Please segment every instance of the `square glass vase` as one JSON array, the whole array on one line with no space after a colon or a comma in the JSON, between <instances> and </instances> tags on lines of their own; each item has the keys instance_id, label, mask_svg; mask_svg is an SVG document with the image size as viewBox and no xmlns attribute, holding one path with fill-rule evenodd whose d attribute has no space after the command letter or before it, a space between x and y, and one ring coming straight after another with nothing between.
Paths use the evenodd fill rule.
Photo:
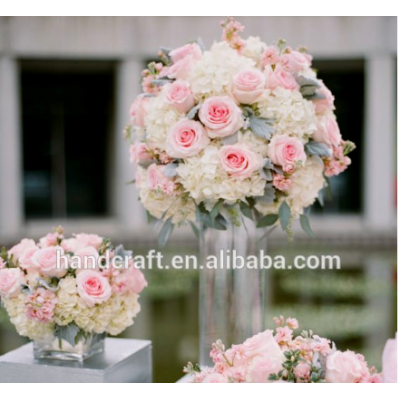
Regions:
<instances>
[{"instance_id":1,"label":"square glass vase","mask_svg":"<svg viewBox=\"0 0 400 400\"><path fill-rule=\"evenodd\" d=\"M75 344L73 346L69 341L54 336L44 340L37 340L33 341L34 360L41 360L45 359L49 360L72 361L82 362L92 356L103 352L106 334L86 333L81 335L75 340Z\"/></svg>"}]
</instances>

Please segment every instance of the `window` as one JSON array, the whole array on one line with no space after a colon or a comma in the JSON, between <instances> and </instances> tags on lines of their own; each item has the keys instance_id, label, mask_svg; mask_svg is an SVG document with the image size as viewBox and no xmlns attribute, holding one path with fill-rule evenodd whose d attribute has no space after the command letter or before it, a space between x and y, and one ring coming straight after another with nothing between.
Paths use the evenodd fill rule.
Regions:
<instances>
[{"instance_id":1,"label":"window","mask_svg":"<svg viewBox=\"0 0 400 400\"><path fill-rule=\"evenodd\" d=\"M22 109L24 209L26 218L80 217L103 216L108 213L107 194L107 175L110 147L108 143L113 126L114 64L107 62L25 61L21 61L21 87Z\"/></svg>"},{"instance_id":2,"label":"window","mask_svg":"<svg viewBox=\"0 0 400 400\"><path fill-rule=\"evenodd\" d=\"M323 209L318 205L314 206L314 211L321 213L362 213L363 171L362 165L363 161L362 157L363 141L364 117L364 91L365 87L364 80L364 62L361 60L327 60L321 61L315 60L312 66L318 70L318 77L322 79L335 96L336 114L339 126L343 136L346 140L350 140L357 144L357 149L351 153L352 165L342 174L330 180L332 188L333 198L326 201Z\"/></svg>"}]
</instances>

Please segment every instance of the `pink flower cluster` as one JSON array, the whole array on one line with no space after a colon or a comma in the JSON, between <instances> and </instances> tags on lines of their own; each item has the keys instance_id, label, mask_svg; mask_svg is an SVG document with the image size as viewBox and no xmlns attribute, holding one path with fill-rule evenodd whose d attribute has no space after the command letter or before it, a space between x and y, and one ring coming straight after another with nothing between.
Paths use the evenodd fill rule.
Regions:
<instances>
[{"instance_id":1,"label":"pink flower cluster","mask_svg":"<svg viewBox=\"0 0 400 400\"><path fill-rule=\"evenodd\" d=\"M379 383L383 382L381 374L376 373L375 368L369 368L364 357L349 350L343 352L335 349L330 340L318 336L311 332L304 332L299 336L294 336L293 331L298 329L298 321L293 318L286 318L282 317L273 318L277 326L275 332L267 330L248 339L243 344L235 345L226 350L221 341L217 341L213 346L210 355L214 363L214 367L202 369L189 363L184 372L193 374L192 383Z\"/></svg>"},{"instance_id":2,"label":"pink flower cluster","mask_svg":"<svg viewBox=\"0 0 400 400\"><path fill-rule=\"evenodd\" d=\"M3 251L0 261L0 295L7 305L15 301L22 301L25 307L25 315L28 319L45 324L52 323L65 317L65 309L61 310L62 315L58 315L59 310L57 306L61 301L68 310L72 310L77 304L73 297L74 293L78 296L81 308L107 305L113 299L134 299L135 308L130 315L136 314L138 306L136 300L138 296L147 285L146 279L141 271L134 266L132 258L128 261L127 267L114 268L112 260L116 254L116 250L108 240L95 234L77 234L70 238L65 238L62 227L58 227L54 231L41 238L37 243L30 239L24 239L7 252ZM68 295L62 291L63 284L68 281ZM81 261L80 267L73 265L76 260ZM57 264L61 257L61 264ZM67 307L65 301L70 302Z\"/></svg>"}]
</instances>

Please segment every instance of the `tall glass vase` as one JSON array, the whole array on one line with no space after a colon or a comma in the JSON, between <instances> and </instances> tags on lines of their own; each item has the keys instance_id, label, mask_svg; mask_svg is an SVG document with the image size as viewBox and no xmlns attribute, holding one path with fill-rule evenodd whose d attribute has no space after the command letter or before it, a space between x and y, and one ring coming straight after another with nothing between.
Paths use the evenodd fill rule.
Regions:
<instances>
[{"instance_id":1,"label":"tall glass vase","mask_svg":"<svg viewBox=\"0 0 400 400\"><path fill-rule=\"evenodd\" d=\"M265 255L267 250L267 241L264 229L257 229L250 219L245 226L237 227L231 224L226 231L211 229L204 230L200 236L200 260L203 267L200 273L200 365L205 366L213 365L209 355L212 343L220 338L227 347L243 342L247 338L263 330L264 324L265 270L252 268L255 260L259 264L262 249ZM207 268L205 264L211 260L216 260L215 268Z\"/></svg>"}]
</instances>

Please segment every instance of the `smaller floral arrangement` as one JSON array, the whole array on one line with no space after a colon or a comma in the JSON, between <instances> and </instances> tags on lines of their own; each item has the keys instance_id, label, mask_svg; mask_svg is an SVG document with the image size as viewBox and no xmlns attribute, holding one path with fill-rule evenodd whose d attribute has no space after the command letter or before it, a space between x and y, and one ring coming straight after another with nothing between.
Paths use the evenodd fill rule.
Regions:
<instances>
[{"instance_id":1,"label":"smaller floral arrangement","mask_svg":"<svg viewBox=\"0 0 400 400\"><path fill-rule=\"evenodd\" d=\"M83 336L93 334L103 334L118 335L133 323L134 318L140 310L139 295L148 284L142 272L133 265L131 257L124 268L111 267L109 261L117 255L127 257L133 253L125 251L122 246L114 247L109 240L94 234L81 233L66 239L60 226L51 233L40 239L38 243L30 239L24 239L8 251L3 247L0 257L0 293L1 301L19 334L35 341L42 341L54 338L63 339L72 346ZM85 268L74 268L72 259L89 259ZM62 269L56 262L62 258Z\"/></svg>"},{"instance_id":2,"label":"smaller floral arrangement","mask_svg":"<svg viewBox=\"0 0 400 400\"><path fill-rule=\"evenodd\" d=\"M210 355L214 363L214 367L201 369L199 365L190 363L184 368L184 372L193 375L192 383L382 383L382 376L376 372L375 367L369 368L364 356L349 350L343 352L336 349L334 344L328 339L320 337L311 331L304 331L298 336L294 337L293 331L298 328L298 320L285 317L273 318L277 326L276 330L267 330L248 339L243 344L235 345L226 350L224 344L220 341L214 342Z\"/></svg>"}]
</instances>

